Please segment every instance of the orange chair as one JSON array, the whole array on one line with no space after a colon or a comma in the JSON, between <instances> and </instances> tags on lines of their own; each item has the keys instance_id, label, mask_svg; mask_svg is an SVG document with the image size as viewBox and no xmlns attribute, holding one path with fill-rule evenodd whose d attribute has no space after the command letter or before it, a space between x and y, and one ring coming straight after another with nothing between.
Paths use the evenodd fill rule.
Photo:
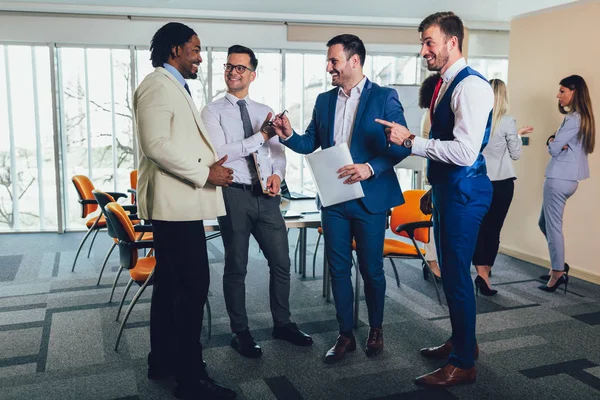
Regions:
<instances>
[{"instance_id":1,"label":"orange chair","mask_svg":"<svg viewBox=\"0 0 600 400\"><path fill-rule=\"evenodd\" d=\"M129 213L128 216L134 225L135 229L140 231L136 240L145 240L152 241L153 239L152 229L151 225L145 226L137 226L141 222L136 217L137 207L134 205L124 205L123 208ZM118 242L116 234L110 220L106 219L108 235L114 240L105 257L102 265L97 283L98 286L109 258ZM109 194L95 189L92 192L101 209L104 216L106 217L106 213L105 208L108 203L115 202L114 198ZM122 271L120 267L113 284L112 290L109 302L111 302L118 279Z\"/></svg>"},{"instance_id":2,"label":"orange chair","mask_svg":"<svg viewBox=\"0 0 600 400\"><path fill-rule=\"evenodd\" d=\"M413 259L420 259L422 263L423 273L424 279L427 280L429 275L433 276L431 269L424 256L426 251L418 246L417 241L423 243L429 243L430 239L430 229L433 225L431 220L432 216L423 214L420 209L420 198L427 192L423 190L408 190L403 193L405 203L392 209L390 221L390 229L397 235L405 237L410 239L412 243L408 243L396 239L386 238L384 242L384 249L383 254L384 258L389 258L393 267L398 287L400 286L399 276L394 261L395 258ZM433 279L438 300L441 306L441 298L436 279Z\"/></svg>"},{"instance_id":3,"label":"orange chair","mask_svg":"<svg viewBox=\"0 0 600 400\"><path fill-rule=\"evenodd\" d=\"M98 209L98 204L92 193L94 186L88 177L83 175L76 175L72 177L72 181L77 191L79 198L79 202L82 206L82 213L81 217L85 218ZM86 222L86 226L88 231L80 243L72 267L72 271L73 273L80 252L85 242L91 233L94 232L94 235L90 244L87 257L89 258L94 241L99 230L106 228L106 220L104 215L100 214L89 218ZM116 200L127 196L123 193L107 192Z\"/></svg>"},{"instance_id":4,"label":"orange chair","mask_svg":"<svg viewBox=\"0 0 600 400\"><path fill-rule=\"evenodd\" d=\"M128 269L130 273L130 279L123 294L118 310L117 317L117 322L127 294L134 281L140 287L128 307L124 318L120 326L114 350L117 351L122 334L127 321L135 305L143 293L147 286L151 285L156 263L156 259L152 256L142 257L138 257L138 250L145 248L152 248L154 244L153 241L136 240L136 231L129 217L121 205L115 202L111 202L105 206L106 217L110 222L118 239L118 244L120 252L120 264L123 269ZM211 313L210 304L207 297L207 303L206 301L208 324L208 336L211 337Z\"/></svg>"},{"instance_id":5,"label":"orange chair","mask_svg":"<svg viewBox=\"0 0 600 400\"><path fill-rule=\"evenodd\" d=\"M135 169L130 172L130 187L128 190L129 193L131 193L131 200L132 204L136 204L137 184L137 179L138 173L137 169Z\"/></svg>"}]
</instances>

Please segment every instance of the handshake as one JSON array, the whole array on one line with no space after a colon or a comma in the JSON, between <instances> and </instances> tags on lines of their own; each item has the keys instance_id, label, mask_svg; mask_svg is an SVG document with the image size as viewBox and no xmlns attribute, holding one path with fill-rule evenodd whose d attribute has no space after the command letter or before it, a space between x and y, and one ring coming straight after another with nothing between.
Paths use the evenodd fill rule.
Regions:
<instances>
[{"instance_id":1,"label":"handshake","mask_svg":"<svg viewBox=\"0 0 600 400\"><path fill-rule=\"evenodd\" d=\"M275 136L279 136L280 138L285 139L291 135L292 133L291 125L288 118L284 115L288 112L285 109L282 113L278 114L272 119L272 113L269 112L261 127L260 131L266 141Z\"/></svg>"}]
</instances>

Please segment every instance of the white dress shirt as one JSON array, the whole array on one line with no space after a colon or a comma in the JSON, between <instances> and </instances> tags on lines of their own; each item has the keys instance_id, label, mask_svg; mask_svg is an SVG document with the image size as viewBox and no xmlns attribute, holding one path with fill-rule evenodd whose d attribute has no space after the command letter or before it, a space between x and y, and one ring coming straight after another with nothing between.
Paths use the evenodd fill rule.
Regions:
<instances>
[{"instance_id":1,"label":"white dress shirt","mask_svg":"<svg viewBox=\"0 0 600 400\"><path fill-rule=\"evenodd\" d=\"M346 143L350 146L351 135L361 95L366 81L366 77L364 77L356 86L352 88L349 95L345 93L342 87L339 87L335 113L334 134L334 145L338 145L342 143Z\"/></svg>"},{"instance_id":2,"label":"white dress shirt","mask_svg":"<svg viewBox=\"0 0 600 400\"><path fill-rule=\"evenodd\" d=\"M436 161L461 166L472 166L479 154L490 112L493 108L494 98L493 92L488 82L478 76L470 75L464 79L455 87L451 99L451 108L455 116L455 122L453 130L454 141L442 141L438 139L426 139L415 135L411 153ZM460 71L467 66L465 59L461 58L454 63L442 76L443 82L435 104L434 111L449 86Z\"/></svg>"},{"instance_id":3,"label":"white dress shirt","mask_svg":"<svg viewBox=\"0 0 600 400\"><path fill-rule=\"evenodd\" d=\"M270 107L252 100L248 96L244 97L255 134L247 138L245 136L241 117L240 108L236 102L241 99L227 92L225 96L205 106L200 114L220 159L227 154L228 158L224 165L234 171L233 178L234 182L244 184L251 184L257 181L256 171L252 171L246 158L253 153L257 153L257 166L261 175L264 179L276 173L283 181L285 175L286 160L284 147L276 136L265 142L264 138L260 131L262 125L269 112L275 115Z\"/></svg>"}]
</instances>

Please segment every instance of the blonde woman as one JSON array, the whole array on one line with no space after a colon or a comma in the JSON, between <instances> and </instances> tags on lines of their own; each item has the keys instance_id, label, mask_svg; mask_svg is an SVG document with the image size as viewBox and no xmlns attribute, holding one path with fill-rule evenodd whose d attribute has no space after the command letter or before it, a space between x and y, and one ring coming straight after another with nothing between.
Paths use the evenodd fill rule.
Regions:
<instances>
[{"instance_id":1,"label":"blonde woman","mask_svg":"<svg viewBox=\"0 0 600 400\"><path fill-rule=\"evenodd\" d=\"M506 84L501 80L493 78L490 82L494 93L494 104L492 118L492 133L489 141L482 153L485 158L488 178L492 181L493 191L492 203L481 225L478 236L477 244L472 261L477 271L477 276L475 280L476 292L488 296L495 295L498 291L491 289L489 276L498 252L500 241L500 233L511 203L514 191L514 181L516 177L512 162L519 159L521 154L521 136L533 132L533 127L525 126L517 130L515 119L507 114L508 108L508 98Z\"/></svg>"},{"instance_id":2,"label":"blonde woman","mask_svg":"<svg viewBox=\"0 0 600 400\"><path fill-rule=\"evenodd\" d=\"M565 117L558 131L548 139L548 151L552 157L545 171L546 180L544 184L542 209L538 225L547 239L552 268L546 284L539 286L539 289L549 292L553 292L564 283L566 292L568 281L568 267L565 262L564 236L562 230L563 215L567 199L571 197L577 189L579 181L589 178L588 154L593 152L595 144L595 123L589 91L585 81L581 76L573 75L562 79L559 84L558 101L558 109Z\"/></svg>"}]
</instances>

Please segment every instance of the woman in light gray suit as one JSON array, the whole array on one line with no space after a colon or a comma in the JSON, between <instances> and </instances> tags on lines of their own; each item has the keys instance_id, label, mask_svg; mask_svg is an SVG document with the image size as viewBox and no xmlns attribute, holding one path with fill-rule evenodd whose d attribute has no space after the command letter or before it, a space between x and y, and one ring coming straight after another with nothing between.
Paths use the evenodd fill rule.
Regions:
<instances>
[{"instance_id":1,"label":"woman in light gray suit","mask_svg":"<svg viewBox=\"0 0 600 400\"><path fill-rule=\"evenodd\" d=\"M577 75L572 75L560 81L559 91L557 95L559 112L566 115L558 131L548 139L548 151L552 157L546 169L543 193L543 203L539 223L540 228L547 239L552 268L546 284L539 286L539 289L553 293L560 285L564 284L566 293L568 281L568 270L565 259L564 239L562 229L562 222L566 200L574 194L578 186L578 181L589 178L588 154L593 153L595 142L595 124L590 97L587 85L582 77Z\"/></svg>"},{"instance_id":2,"label":"woman in light gray suit","mask_svg":"<svg viewBox=\"0 0 600 400\"><path fill-rule=\"evenodd\" d=\"M512 162L519 159L521 154L521 135L533 132L533 127L525 126L517 130L515 119L507 114L508 108L508 97L506 85L501 79L491 79L490 83L494 93L494 104L492 116L492 134L487 145L482 153L486 160L487 174L493 185L493 195L490 207L480 226L476 248L472 260L478 275L475 280L476 292L488 296L496 295L497 291L491 289L489 278L490 273L499 249L501 230L512 200L514 191L514 181L516 177Z\"/></svg>"}]
</instances>

